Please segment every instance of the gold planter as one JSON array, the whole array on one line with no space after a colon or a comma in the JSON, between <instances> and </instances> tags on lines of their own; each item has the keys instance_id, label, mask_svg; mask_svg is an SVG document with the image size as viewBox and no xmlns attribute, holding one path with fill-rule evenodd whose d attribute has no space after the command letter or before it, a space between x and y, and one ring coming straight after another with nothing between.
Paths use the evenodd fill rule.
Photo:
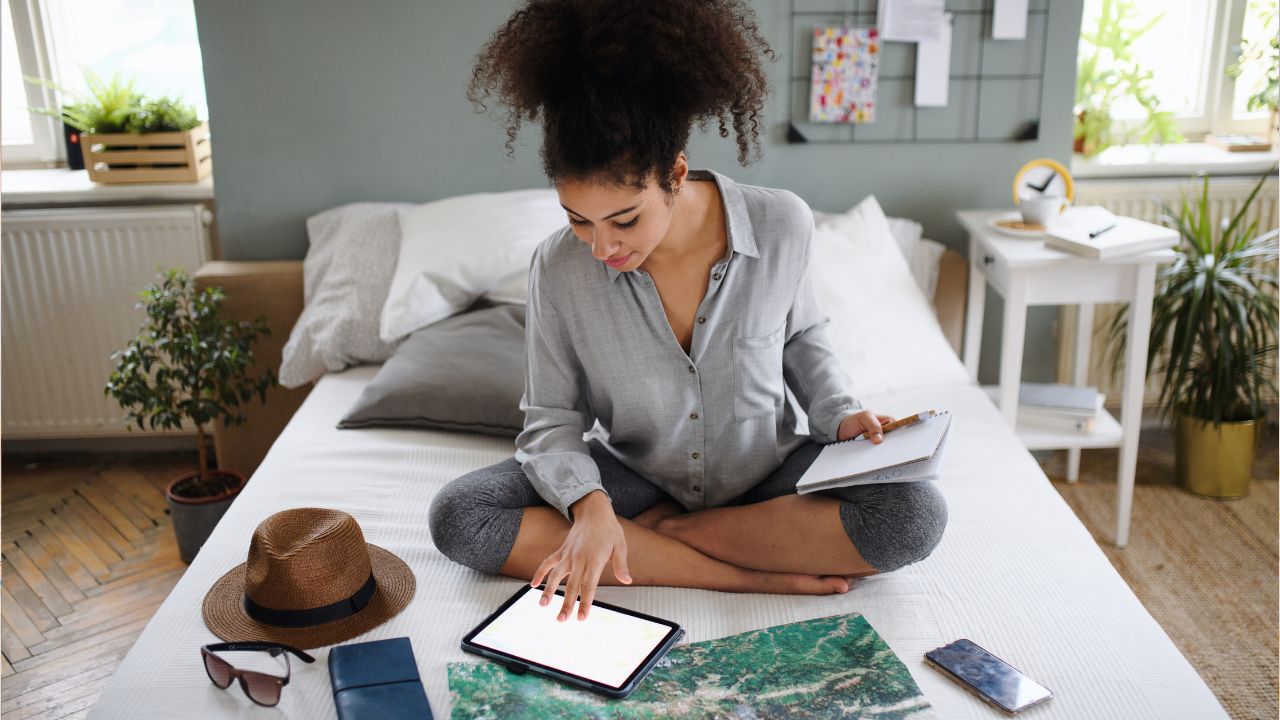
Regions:
<instances>
[{"instance_id":1,"label":"gold planter","mask_svg":"<svg viewBox=\"0 0 1280 720\"><path fill-rule=\"evenodd\" d=\"M1177 480L1185 488L1194 494L1222 499L1242 497L1248 493L1258 431L1265 417L1252 420L1223 422L1219 427L1178 411L1175 415L1175 459Z\"/></svg>"}]
</instances>

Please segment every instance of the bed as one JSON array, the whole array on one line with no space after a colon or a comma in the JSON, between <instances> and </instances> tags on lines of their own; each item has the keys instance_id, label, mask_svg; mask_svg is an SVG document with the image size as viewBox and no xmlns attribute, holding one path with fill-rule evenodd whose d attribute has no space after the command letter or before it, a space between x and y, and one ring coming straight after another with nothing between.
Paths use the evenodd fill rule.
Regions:
<instances>
[{"instance_id":1,"label":"bed","mask_svg":"<svg viewBox=\"0 0 1280 720\"><path fill-rule=\"evenodd\" d=\"M955 377L956 357L936 358L939 381L859 395L865 406L897 417L927 406L948 408L955 416L938 483L948 502L950 518L942 543L928 559L893 573L861 579L848 594L819 597L736 594L672 588L601 588L597 598L677 621L688 629L684 642L696 642L773 625L860 611L905 663L940 718L991 718L997 713L923 663L924 652L962 637L976 641L1052 689L1057 697L1025 714L1033 718L1211 718L1227 716L1211 691L1124 582L978 385ZM426 520L433 494L454 477L511 456L510 438L417 429L340 430L334 426L380 369L369 365L324 374L289 418L245 489L139 638L88 717L94 718L336 717L327 674L327 647L315 650L316 664L294 663L292 682L273 711L253 706L238 689L220 690L210 684L199 659L199 646L217 639L201 622L200 603L213 581L246 558L251 533L261 520L274 512L301 505L340 508L357 518L369 540L403 557L417 576L417 594L403 613L354 641L409 636L435 717L451 716L445 665L453 661L480 662L459 649L460 638L520 585L520 580L482 575L448 560L434 547ZM954 293L948 283L965 268L947 269L946 258L936 291ZM949 304L938 317L964 314Z\"/></svg>"}]
</instances>

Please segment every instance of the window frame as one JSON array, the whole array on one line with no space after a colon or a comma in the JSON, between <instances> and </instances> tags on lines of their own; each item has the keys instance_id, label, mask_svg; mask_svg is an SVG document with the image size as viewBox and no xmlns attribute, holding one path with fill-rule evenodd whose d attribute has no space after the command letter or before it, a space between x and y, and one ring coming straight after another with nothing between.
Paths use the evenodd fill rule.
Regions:
<instances>
[{"instance_id":1,"label":"window frame","mask_svg":"<svg viewBox=\"0 0 1280 720\"><path fill-rule=\"evenodd\" d=\"M1234 118L1233 107L1236 85L1236 80L1226 76L1225 69L1240 57L1243 27L1248 0L1224 0L1229 7L1224 10L1225 26L1220 34L1222 44L1220 78L1221 86L1217 92L1216 102L1210 110L1212 119L1211 124L1215 133L1251 133L1267 135L1270 113L1263 111L1256 113L1256 117Z\"/></svg>"},{"instance_id":2,"label":"window frame","mask_svg":"<svg viewBox=\"0 0 1280 720\"><path fill-rule=\"evenodd\" d=\"M1232 110L1236 80L1226 75L1226 68L1239 57L1244 17L1248 0L1213 0L1214 4L1210 13L1212 27L1205 31L1208 42L1207 62L1200 79L1205 89L1202 112L1192 115L1175 115L1176 125L1188 142L1203 142L1205 136L1211 134L1249 133L1267 136L1270 113L1261 113L1255 117L1234 118ZM1113 120L1113 128L1121 133L1137 130L1143 123L1142 119L1125 118Z\"/></svg>"},{"instance_id":3,"label":"window frame","mask_svg":"<svg viewBox=\"0 0 1280 720\"><path fill-rule=\"evenodd\" d=\"M60 76L51 52L52 42L43 0L0 0L9 2L22 74L48 78L60 83ZM7 167L38 168L64 166L67 160L62 127L54 117L30 112L33 136L33 143L3 145L0 161ZM58 102L56 90L24 81L27 105L31 107L56 107Z\"/></svg>"}]
</instances>

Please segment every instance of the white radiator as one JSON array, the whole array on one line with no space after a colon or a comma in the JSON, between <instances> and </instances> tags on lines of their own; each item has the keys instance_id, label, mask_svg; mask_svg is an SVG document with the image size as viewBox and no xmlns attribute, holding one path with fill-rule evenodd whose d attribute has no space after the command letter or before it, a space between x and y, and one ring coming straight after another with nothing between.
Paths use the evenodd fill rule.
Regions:
<instances>
[{"instance_id":1,"label":"white radiator","mask_svg":"<svg viewBox=\"0 0 1280 720\"><path fill-rule=\"evenodd\" d=\"M145 319L137 294L156 278L158 268L180 267L194 273L210 256L207 226L212 216L203 204L18 210L0 213L2 320L0 327L3 391L0 397L2 429L6 439L121 436L127 433L120 406L103 392L113 365L110 354L127 346Z\"/></svg>"},{"instance_id":2,"label":"white radiator","mask_svg":"<svg viewBox=\"0 0 1280 720\"><path fill-rule=\"evenodd\" d=\"M1203 189L1202 180L1182 179L1118 179L1081 181L1077 183L1076 205L1100 205L1116 213L1158 223L1165 202L1176 212L1181 206L1183 193L1190 201ZM1096 385L1107 396L1106 405L1118 405L1121 399L1122 375L1117 371L1112 379L1106 361L1104 335L1109 319L1117 308L1116 304L1098 304L1095 308L1088 384ZM1234 217L1257 182L1257 178L1211 177L1209 207L1215 225ZM1267 181L1254 199L1245 221L1257 219L1259 234L1278 227L1277 203L1278 187L1276 178ZM1071 383L1077 310L1073 305L1063 310L1060 324L1058 382ZM1158 400L1161 388L1160 374L1153 372L1145 390L1145 404L1154 405Z\"/></svg>"}]
</instances>

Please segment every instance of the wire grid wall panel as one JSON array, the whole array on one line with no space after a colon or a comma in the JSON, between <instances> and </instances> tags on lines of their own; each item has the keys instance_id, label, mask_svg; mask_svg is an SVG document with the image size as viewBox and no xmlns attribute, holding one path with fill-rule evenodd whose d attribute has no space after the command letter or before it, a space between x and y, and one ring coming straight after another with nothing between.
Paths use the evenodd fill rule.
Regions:
<instances>
[{"instance_id":1,"label":"wire grid wall panel","mask_svg":"<svg viewBox=\"0 0 1280 720\"><path fill-rule=\"evenodd\" d=\"M947 105L942 107L917 107L914 102L917 46L914 42L881 41L880 50L876 118L872 124L818 123L809 121L813 34L815 27L877 27L877 0L790 0L790 34L788 100L791 126L788 141L824 144L876 143L938 143L977 142L1000 143L1036 140L1043 102L1049 10L1049 0L1029 0L1026 38L1001 41L990 37L994 0L946 0L944 9L954 15Z\"/></svg>"}]
</instances>

